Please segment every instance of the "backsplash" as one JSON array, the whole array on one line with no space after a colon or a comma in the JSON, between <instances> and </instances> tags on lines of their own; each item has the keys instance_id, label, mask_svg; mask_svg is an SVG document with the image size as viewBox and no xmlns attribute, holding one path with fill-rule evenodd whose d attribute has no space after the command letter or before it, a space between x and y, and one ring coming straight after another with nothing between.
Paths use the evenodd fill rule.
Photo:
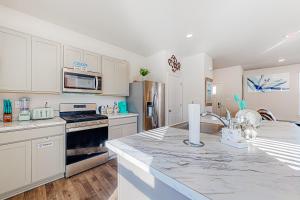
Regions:
<instances>
[{"instance_id":1,"label":"backsplash","mask_svg":"<svg viewBox=\"0 0 300 200\"><path fill-rule=\"evenodd\" d=\"M43 107L44 107L46 102L47 102L48 107L52 107L53 108L55 112L55 116L59 116L59 104L62 103L96 103L98 107L99 106L104 105L110 105L112 106L115 101L120 101L126 99L124 97L102 96L91 94L70 94L66 93L57 95L53 94L40 94L20 93L0 93L0 121L2 121L3 107L3 99L9 99L12 101L13 113L13 119L17 119L19 111L19 109L15 107L15 101L17 101L22 97L29 97L30 99L30 109L34 108Z\"/></svg>"}]
</instances>

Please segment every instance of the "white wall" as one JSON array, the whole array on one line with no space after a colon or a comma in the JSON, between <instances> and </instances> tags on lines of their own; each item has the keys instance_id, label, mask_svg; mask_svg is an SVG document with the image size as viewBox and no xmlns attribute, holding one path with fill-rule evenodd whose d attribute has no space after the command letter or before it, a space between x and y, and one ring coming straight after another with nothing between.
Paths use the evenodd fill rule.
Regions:
<instances>
[{"instance_id":1,"label":"white wall","mask_svg":"<svg viewBox=\"0 0 300 200\"><path fill-rule=\"evenodd\" d=\"M192 103L200 103L202 112L206 110L211 110L211 108L205 106L205 77L213 78L212 69L212 60L206 53L203 53L196 55L182 58L182 66L183 88L183 119L186 120L188 119L188 104Z\"/></svg>"},{"instance_id":2,"label":"white wall","mask_svg":"<svg viewBox=\"0 0 300 200\"><path fill-rule=\"evenodd\" d=\"M109 44L92 38L87 36L39 19L3 6L0 6L0 26L10 28L25 33L55 41L91 51L104 55L126 60L130 63L130 80L132 81L139 78L139 68L145 64L145 57L136 54L131 52ZM0 96L0 102L4 98L10 98L14 100L22 96L30 96L32 99L32 107L37 107L44 103L45 100L48 100L50 106L52 106L58 109L58 103L63 102L95 102L101 105L112 104L114 100L120 100L125 98L115 97L107 97L92 95L81 95L77 94L71 95L50 95L12 94L2 93ZM1 108L0 112L2 112Z\"/></svg>"},{"instance_id":3,"label":"white wall","mask_svg":"<svg viewBox=\"0 0 300 200\"><path fill-rule=\"evenodd\" d=\"M226 68L219 69L215 69L213 72L213 80L214 84L216 87L216 95L214 95L213 100L213 112L219 114L219 115L223 115L225 111L224 109L218 109L217 104L219 102L231 111L232 114L234 114L239 110L238 106L234 101L234 95L239 95L241 99L242 97L243 89L242 85L243 77L243 68L240 66L235 66Z\"/></svg>"},{"instance_id":4,"label":"white wall","mask_svg":"<svg viewBox=\"0 0 300 200\"><path fill-rule=\"evenodd\" d=\"M168 62L167 51L161 51L156 53L151 56L147 57L146 60L147 65L146 65L149 69L150 70L150 74L148 75L147 80L155 81L159 82L166 83L167 71Z\"/></svg>"},{"instance_id":5,"label":"white wall","mask_svg":"<svg viewBox=\"0 0 300 200\"><path fill-rule=\"evenodd\" d=\"M299 82L300 64L291 65L278 67L261 69L246 71L244 73L244 96L250 108L256 110L262 108L268 109L274 114L276 118L283 120L295 120L300 121L299 110ZM278 73L290 73L290 90L283 92L258 93L248 92L247 83L247 77L252 76L266 74L275 74Z\"/></svg>"}]
</instances>

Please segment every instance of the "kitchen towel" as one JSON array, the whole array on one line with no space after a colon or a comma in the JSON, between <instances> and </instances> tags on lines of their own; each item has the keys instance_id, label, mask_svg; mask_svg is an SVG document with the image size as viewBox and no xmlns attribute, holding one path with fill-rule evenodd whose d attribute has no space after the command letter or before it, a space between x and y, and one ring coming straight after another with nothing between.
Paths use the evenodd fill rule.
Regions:
<instances>
[{"instance_id":1,"label":"kitchen towel","mask_svg":"<svg viewBox=\"0 0 300 200\"><path fill-rule=\"evenodd\" d=\"M189 142L192 144L199 145L200 143L200 104L189 104L188 107L189 125Z\"/></svg>"}]
</instances>

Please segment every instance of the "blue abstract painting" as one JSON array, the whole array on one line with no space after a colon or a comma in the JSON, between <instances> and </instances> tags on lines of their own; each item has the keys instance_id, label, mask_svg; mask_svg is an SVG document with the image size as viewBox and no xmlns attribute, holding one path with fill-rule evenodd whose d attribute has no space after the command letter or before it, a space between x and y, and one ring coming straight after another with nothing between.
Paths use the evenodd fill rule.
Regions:
<instances>
[{"instance_id":1,"label":"blue abstract painting","mask_svg":"<svg viewBox=\"0 0 300 200\"><path fill-rule=\"evenodd\" d=\"M248 92L262 92L260 93L279 91L288 91L289 89L289 73L283 73L279 74L276 74L262 75L250 77L247 78Z\"/></svg>"}]
</instances>

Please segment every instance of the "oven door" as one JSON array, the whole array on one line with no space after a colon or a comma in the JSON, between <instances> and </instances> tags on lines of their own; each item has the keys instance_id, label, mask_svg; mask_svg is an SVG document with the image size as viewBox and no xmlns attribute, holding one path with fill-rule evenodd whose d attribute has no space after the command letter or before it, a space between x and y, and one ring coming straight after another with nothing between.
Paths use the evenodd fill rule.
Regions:
<instances>
[{"instance_id":1,"label":"oven door","mask_svg":"<svg viewBox=\"0 0 300 200\"><path fill-rule=\"evenodd\" d=\"M108 137L108 127L106 126L107 127L94 128L92 129L82 130L74 132L69 132L67 133L66 144L66 164L69 165L89 159L94 157L99 156L106 154L107 154L108 150L105 146L105 141L107 141Z\"/></svg>"},{"instance_id":2,"label":"oven door","mask_svg":"<svg viewBox=\"0 0 300 200\"><path fill-rule=\"evenodd\" d=\"M72 69L68 68L64 68L63 71L63 92L68 92L89 93L101 93L102 91L102 78L100 74L99 73L89 72L82 72Z\"/></svg>"}]
</instances>

